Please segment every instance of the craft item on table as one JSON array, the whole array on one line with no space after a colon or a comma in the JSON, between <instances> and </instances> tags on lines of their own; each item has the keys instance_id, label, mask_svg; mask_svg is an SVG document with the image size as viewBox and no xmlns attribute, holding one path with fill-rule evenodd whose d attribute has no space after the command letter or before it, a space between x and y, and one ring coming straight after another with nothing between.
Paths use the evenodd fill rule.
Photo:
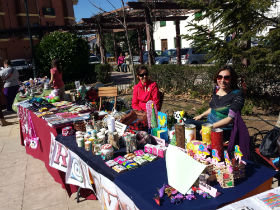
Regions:
<instances>
[{"instance_id":1,"label":"craft item on table","mask_svg":"<svg viewBox=\"0 0 280 210\"><path fill-rule=\"evenodd\" d=\"M218 192L218 190L217 189L207 184L207 179L203 180L199 180L199 188L203 191L207 193L213 197L216 197L220 195L222 193Z\"/></svg>"},{"instance_id":2,"label":"craft item on table","mask_svg":"<svg viewBox=\"0 0 280 210\"><path fill-rule=\"evenodd\" d=\"M135 134L127 133L128 134L124 135L124 139L126 147L126 153L130 153L135 151L137 149L136 142L136 136Z\"/></svg>"},{"instance_id":3,"label":"craft item on table","mask_svg":"<svg viewBox=\"0 0 280 210\"><path fill-rule=\"evenodd\" d=\"M103 124L101 120L97 120L99 121L95 121L94 130L96 130L98 133L99 131L102 127L102 123Z\"/></svg>"},{"instance_id":4,"label":"craft item on table","mask_svg":"<svg viewBox=\"0 0 280 210\"><path fill-rule=\"evenodd\" d=\"M184 124L184 121L187 120L183 117L185 113L184 111L177 111L175 112L174 113L174 117L177 121L178 124Z\"/></svg>"},{"instance_id":5,"label":"craft item on table","mask_svg":"<svg viewBox=\"0 0 280 210\"><path fill-rule=\"evenodd\" d=\"M114 133L108 132L108 143L112 145L115 149L119 149L120 148L119 143L119 137L117 132L112 132Z\"/></svg>"},{"instance_id":6,"label":"craft item on table","mask_svg":"<svg viewBox=\"0 0 280 210\"><path fill-rule=\"evenodd\" d=\"M171 130L170 132L169 130L169 134L170 144L176 146L176 139L175 130Z\"/></svg>"},{"instance_id":7,"label":"craft item on table","mask_svg":"<svg viewBox=\"0 0 280 210\"><path fill-rule=\"evenodd\" d=\"M138 133L137 131L136 138L137 144L137 148L144 148L144 147L147 143L151 143L151 136L145 131L139 131Z\"/></svg>"},{"instance_id":8,"label":"craft item on table","mask_svg":"<svg viewBox=\"0 0 280 210\"><path fill-rule=\"evenodd\" d=\"M150 162L151 162L157 159L157 156L155 156L151 154L145 154L141 157L144 159L149 161Z\"/></svg>"},{"instance_id":9,"label":"craft item on table","mask_svg":"<svg viewBox=\"0 0 280 210\"><path fill-rule=\"evenodd\" d=\"M105 142L106 138L105 134L101 133L97 133L97 138L98 142L102 144L107 143Z\"/></svg>"},{"instance_id":10,"label":"craft item on table","mask_svg":"<svg viewBox=\"0 0 280 210\"><path fill-rule=\"evenodd\" d=\"M104 163L109 167L112 167L118 164L118 163L113 160L109 160Z\"/></svg>"},{"instance_id":11,"label":"craft item on table","mask_svg":"<svg viewBox=\"0 0 280 210\"><path fill-rule=\"evenodd\" d=\"M176 140L176 144L177 146L182 148L185 149L185 129L184 124L177 124L179 123L175 124L175 130Z\"/></svg>"},{"instance_id":12,"label":"craft item on table","mask_svg":"<svg viewBox=\"0 0 280 210\"><path fill-rule=\"evenodd\" d=\"M133 162L134 161L139 165L143 165L149 162L145 159L144 160L141 156L137 156L133 158Z\"/></svg>"},{"instance_id":13,"label":"craft item on table","mask_svg":"<svg viewBox=\"0 0 280 210\"><path fill-rule=\"evenodd\" d=\"M203 125L202 123L202 128L201 132L202 138L202 142L208 145L211 144L211 130L213 126L212 124L208 123L204 123Z\"/></svg>"},{"instance_id":14,"label":"craft item on table","mask_svg":"<svg viewBox=\"0 0 280 210\"><path fill-rule=\"evenodd\" d=\"M97 131L96 130L92 130L91 135L91 136L93 139L97 139Z\"/></svg>"},{"instance_id":15,"label":"craft item on table","mask_svg":"<svg viewBox=\"0 0 280 210\"><path fill-rule=\"evenodd\" d=\"M93 150L92 150L95 155L101 155L101 149L102 145L100 144L93 144L92 147L93 145Z\"/></svg>"},{"instance_id":16,"label":"craft item on table","mask_svg":"<svg viewBox=\"0 0 280 210\"><path fill-rule=\"evenodd\" d=\"M155 106L153 101L151 100L149 100L146 104L147 119L148 123L148 127L151 128L156 128L157 126L157 118L158 114L157 107Z\"/></svg>"},{"instance_id":17,"label":"craft item on table","mask_svg":"<svg viewBox=\"0 0 280 210\"><path fill-rule=\"evenodd\" d=\"M76 131L76 138L83 137L85 133L81 131Z\"/></svg>"},{"instance_id":18,"label":"craft item on table","mask_svg":"<svg viewBox=\"0 0 280 210\"><path fill-rule=\"evenodd\" d=\"M79 95L83 101L84 100L85 100L86 95L87 91L86 87L83 85L81 85L78 90Z\"/></svg>"},{"instance_id":19,"label":"craft item on table","mask_svg":"<svg viewBox=\"0 0 280 210\"><path fill-rule=\"evenodd\" d=\"M196 126L193 124L186 124L185 127L185 142L186 144L191 141L194 140L196 140Z\"/></svg>"},{"instance_id":20,"label":"craft item on table","mask_svg":"<svg viewBox=\"0 0 280 210\"><path fill-rule=\"evenodd\" d=\"M242 164L246 164L246 162L242 160L243 153L242 152L240 149L239 145L235 145L234 156L237 161L238 159L239 164L244 163Z\"/></svg>"},{"instance_id":21,"label":"craft item on table","mask_svg":"<svg viewBox=\"0 0 280 210\"><path fill-rule=\"evenodd\" d=\"M262 204L265 204L265 207L268 207L268 209L279 209L280 205L280 195L278 194L276 194L272 192L268 192L264 193L256 198L257 200L261 201Z\"/></svg>"},{"instance_id":22,"label":"craft item on table","mask_svg":"<svg viewBox=\"0 0 280 210\"><path fill-rule=\"evenodd\" d=\"M132 160L136 155L133 153L129 153L125 155L124 154L124 158L126 158L128 160Z\"/></svg>"},{"instance_id":23,"label":"craft item on table","mask_svg":"<svg viewBox=\"0 0 280 210\"><path fill-rule=\"evenodd\" d=\"M78 147L84 147L84 138L82 137L78 138L76 140Z\"/></svg>"},{"instance_id":24,"label":"craft item on table","mask_svg":"<svg viewBox=\"0 0 280 210\"><path fill-rule=\"evenodd\" d=\"M230 159L227 151L225 149L224 154L224 159L227 166L231 166L232 164L232 163Z\"/></svg>"},{"instance_id":25,"label":"craft item on table","mask_svg":"<svg viewBox=\"0 0 280 210\"><path fill-rule=\"evenodd\" d=\"M92 136L90 134L86 133L85 132L84 139L87 140Z\"/></svg>"},{"instance_id":26,"label":"craft item on table","mask_svg":"<svg viewBox=\"0 0 280 210\"><path fill-rule=\"evenodd\" d=\"M55 89L51 91L51 93L47 96L46 97L47 101L50 103L54 103L60 101L59 93L59 89Z\"/></svg>"},{"instance_id":27,"label":"craft item on table","mask_svg":"<svg viewBox=\"0 0 280 210\"><path fill-rule=\"evenodd\" d=\"M115 130L115 118L113 116L109 116L107 119L107 124L109 133L110 132L114 132Z\"/></svg>"},{"instance_id":28,"label":"craft item on table","mask_svg":"<svg viewBox=\"0 0 280 210\"><path fill-rule=\"evenodd\" d=\"M211 130L211 145L212 149L216 149L218 154L223 161L223 154L224 156L223 151L223 130L219 128L216 128Z\"/></svg>"},{"instance_id":29,"label":"craft item on table","mask_svg":"<svg viewBox=\"0 0 280 210\"><path fill-rule=\"evenodd\" d=\"M68 126L63 128L62 129L62 135L65 136L69 136L74 134L74 130L73 130L72 126Z\"/></svg>"},{"instance_id":30,"label":"craft item on table","mask_svg":"<svg viewBox=\"0 0 280 210\"><path fill-rule=\"evenodd\" d=\"M86 131L86 127L84 121L77 121L73 123L73 126L76 131L81 131L85 132Z\"/></svg>"},{"instance_id":31,"label":"craft item on table","mask_svg":"<svg viewBox=\"0 0 280 210\"><path fill-rule=\"evenodd\" d=\"M127 160L128 161L123 162L123 164L122 165L128 169L133 169L138 167L137 163L136 162Z\"/></svg>"},{"instance_id":32,"label":"craft item on table","mask_svg":"<svg viewBox=\"0 0 280 210\"><path fill-rule=\"evenodd\" d=\"M122 136L124 133L127 127L128 126L124 124L117 121L115 121L115 128L118 133L119 136Z\"/></svg>"},{"instance_id":33,"label":"craft item on table","mask_svg":"<svg viewBox=\"0 0 280 210\"><path fill-rule=\"evenodd\" d=\"M217 180L222 188L229 188L234 187L234 178L233 173L232 173L229 171L227 166L216 166L215 164L214 169L216 173Z\"/></svg>"},{"instance_id":34,"label":"craft item on table","mask_svg":"<svg viewBox=\"0 0 280 210\"><path fill-rule=\"evenodd\" d=\"M144 148L144 152L147 153L152 154L153 149L153 145L151 144L146 144Z\"/></svg>"},{"instance_id":35,"label":"craft item on table","mask_svg":"<svg viewBox=\"0 0 280 210\"><path fill-rule=\"evenodd\" d=\"M116 165L118 165L118 163L113 160L109 160L105 162L106 165L111 168L112 167Z\"/></svg>"},{"instance_id":36,"label":"craft item on table","mask_svg":"<svg viewBox=\"0 0 280 210\"><path fill-rule=\"evenodd\" d=\"M142 156L146 153L143 152L143 150L138 150L134 151L134 154L137 156Z\"/></svg>"},{"instance_id":37,"label":"craft item on table","mask_svg":"<svg viewBox=\"0 0 280 210\"><path fill-rule=\"evenodd\" d=\"M165 157L165 153L167 148L165 146L159 145L152 145L152 151L151 155L152 154L159 157L163 158Z\"/></svg>"},{"instance_id":38,"label":"craft item on table","mask_svg":"<svg viewBox=\"0 0 280 210\"><path fill-rule=\"evenodd\" d=\"M92 126L91 122L87 121L85 123L86 126L86 130L87 132L93 130L93 126Z\"/></svg>"},{"instance_id":39,"label":"craft item on table","mask_svg":"<svg viewBox=\"0 0 280 210\"><path fill-rule=\"evenodd\" d=\"M119 173L123 172L127 170L127 168L121 165L116 165L112 167L112 169Z\"/></svg>"},{"instance_id":40,"label":"craft item on table","mask_svg":"<svg viewBox=\"0 0 280 210\"><path fill-rule=\"evenodd\" d=\"M115 158L114 161L121 165L125 160L126 162L126 159L124 157L120 156L119 156Z\"/></svg>"},{"instance_id":41,"label":"craft item on table","mask_svg":"<svg viewBox=\"0 0 280 210\"><path fill-rule=\"evenodd\" d=\"M109 160L113 158L114 150L111 144L106 144L102 146L101 149L101 158L104 160Z\"/></svg>"},{"instance_id":42,"label":"craft item on table","mask_svg":"<svg viewBox=\"0 0 280 210\"><path fill-rule=\"evenodd\" d=\"M91 151L92 149L92 142L90 141L85 141L84 146L85 144L85 150L87 151Z\"/></svg>"},{"instance_id":43,"label":"craft item on table","mask_svg":"<svg viewBox=\"0 0 280 210\"><path fill-rule=\"evenodd\" d=\"M212 149L212 162L215 164L219 164L217 163L221 161L221 159L216 149Z\"/></svg>"},{"instance_id":44,"label":"craft item on table","mask_svg":"<svg viewBox=\"0 0 280 210\"><path fill-rule=\"evenodd\" d=\"M201 143L198 147L197 154L199 157L199 159L206 160L206 157L210 155L210 151L209 153L207 146L205 144ZM193 143L196 144L196 142Z\"/></svg>"}]
</instances>

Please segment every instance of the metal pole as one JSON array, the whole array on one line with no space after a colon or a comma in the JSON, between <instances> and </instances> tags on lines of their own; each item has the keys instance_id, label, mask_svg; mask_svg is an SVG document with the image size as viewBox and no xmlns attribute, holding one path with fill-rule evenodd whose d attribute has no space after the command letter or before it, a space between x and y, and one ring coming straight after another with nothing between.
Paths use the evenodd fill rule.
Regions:
<instances>
[{"instance_id":1,"label":"metal pole","mask_svg":"<svg viewBox=\"0 0 280 210\"><path fill-rule=\"evenodd\" d=\"M24 0L25 7L26 11L27 23L28 32L30 41L31 52L32 62L33 75L34 79L36 77L35 64L34 58L33 47L33 43L32 36L30 28L29 14L28 7L28 0Z\"/></svg>"}]
</instances>

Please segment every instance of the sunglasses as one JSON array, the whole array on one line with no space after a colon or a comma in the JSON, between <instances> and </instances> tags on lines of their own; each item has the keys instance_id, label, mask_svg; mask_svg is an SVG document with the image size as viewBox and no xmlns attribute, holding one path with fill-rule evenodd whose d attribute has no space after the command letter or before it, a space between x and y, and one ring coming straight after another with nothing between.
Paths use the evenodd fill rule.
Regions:
<instances>
[{"instance_id":1,"label":"sunglasses","mask_svg":"<svg viewBox=\"0 0 280 210\"><path fill-rule=\"evenodd\" d=\"M225 76L219 75L217 76L217 80L222 80L224 78L225 81L229 81L231 77L229 75Z\"/></svg>"},{"instance_id":2,"label":"sunglasses","mask_svg":"<svg viewBox=\"0 0 280 210\"><path fill-rule=\"evenodd\" d=\"M142 74L138 74L139 78L140 77L148 76L148 73L146 72Z\"/></svg>"}]
</instances>

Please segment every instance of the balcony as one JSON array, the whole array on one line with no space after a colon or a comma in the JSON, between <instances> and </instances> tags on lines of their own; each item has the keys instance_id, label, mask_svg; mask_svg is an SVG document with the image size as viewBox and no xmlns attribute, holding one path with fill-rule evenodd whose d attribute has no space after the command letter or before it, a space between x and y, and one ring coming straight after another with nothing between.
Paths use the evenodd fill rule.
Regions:
<instances>
[{"instance_id":1,"label":"balcony","mask_svg":"<svg viewBox=\"0 0 280 210\"><path fill-rule=\"evenodd\" d=\"M55 12L54 8L42 8L43 15L54 16L55 16Z\"/></svg>"}]
</instances>

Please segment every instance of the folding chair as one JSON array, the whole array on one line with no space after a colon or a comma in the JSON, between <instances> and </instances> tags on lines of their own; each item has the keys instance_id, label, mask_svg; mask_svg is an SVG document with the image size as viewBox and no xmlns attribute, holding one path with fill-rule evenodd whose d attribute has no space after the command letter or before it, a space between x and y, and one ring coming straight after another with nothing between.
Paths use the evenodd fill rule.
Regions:
<instances>
[{"instance_id":1,"label":"folding chair","mask_svg":"<svg viewBox=\"0 0 280 210\"><path fill-rule=\"evenodd\" d=\"M115 87L99 87L98 90L98 97L100 97L99 111L101 110L102 102L102 97L114 97L114 109L116 109L117 98L118 94L118 90L117 86L113 86Z\"/></svg>"}]
</instances>

